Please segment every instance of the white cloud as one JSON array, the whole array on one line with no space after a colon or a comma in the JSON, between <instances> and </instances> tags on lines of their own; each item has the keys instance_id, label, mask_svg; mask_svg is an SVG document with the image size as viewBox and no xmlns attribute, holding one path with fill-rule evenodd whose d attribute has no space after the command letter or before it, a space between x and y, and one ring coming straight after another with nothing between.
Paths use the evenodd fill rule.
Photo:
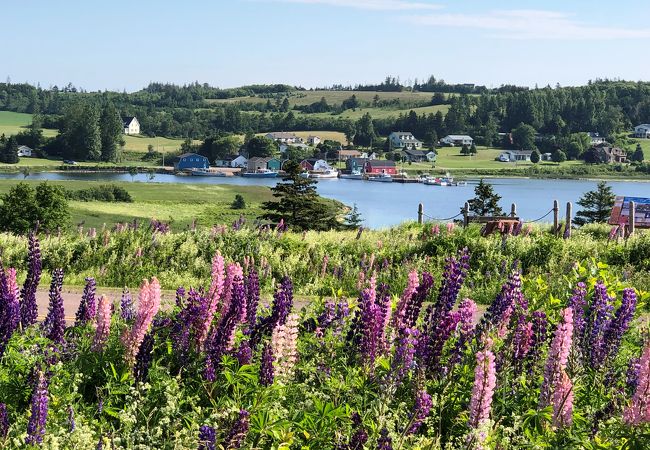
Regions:
<instances>
[{"instance_id":1,"label":"white cloud","mask_svg":"<svg viewBox=\"0 0 650 450\"><path fill-rule=\"evenodd\" d=\"M425 10L433 10L441 8L442 6L424 1L400 0L268 0L271 1L289 3L312 4L317 4L341 7L345 7L365 10L388 11L402 11Z\"/></svg>"},{"instance_id":2,"label":"white cloud","mask_svg":"<svg viewBox=\"0 0 650 450\"><path fill-rule=\"evenodd\" d=\"M606 26L590 25L579 21L567 14L559 12L538 10L500 10L477 14L455 14L451 13L431 14L403 18L412 23L432 26L476 29L494 32L492 36L511 39L558 40L604 40L650 38L650 29L640 29Z\"/></svg>"}]
</instances>

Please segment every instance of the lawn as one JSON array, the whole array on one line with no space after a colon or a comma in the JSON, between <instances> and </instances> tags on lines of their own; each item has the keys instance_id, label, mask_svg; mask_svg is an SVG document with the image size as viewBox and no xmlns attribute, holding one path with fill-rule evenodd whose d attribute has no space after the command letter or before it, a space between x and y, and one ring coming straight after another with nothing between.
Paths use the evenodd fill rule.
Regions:
<instances>
[{"instance_id":1,"label":"lawn","mask_svg":"<svg viewBox=\"0 0 650 450\"><path fill-rule=\"evenodd\" d=\"M0 135L4 134L7 136L16 134L22 131L32 123L32 114L4 111L0 111ZM56 136L58 130L50 129L43 129L43 134L47 137Z\"/></svg>"},{"instance_id":2,"label":"lawn","mask_svg":"<svg viewBox=\"0 0 650 450\"><path fill-rule=\"evenodd\" d=\"M143 153L148 151L148 146L152 145L155 151L166 153L178 151L183 143L183 139L179 139L160 137L151 137L132 135L124 135L125 144L124 151L141 152ZM200 141L195 141L195 143L200 143Z\"/></svg>"},{"instance_id":3,"label":"lawn","mask_svg":"<svg viewBox=\"0 0 650 450\"><path fill-rule=\"evenodd\" d=\"M195 218L200 225L209 226L216 224L231 224L242 212L247 219L252 220L262 212L260 206L261 202L273 199L268 187L256 186L207 185L173 184L165 183L119 182L134 198L134 203L87 202L69 201L71 214L71 226L83 222L86 227L100 227L104 224L111 225L117 222L137 220L147 222L152 218L172 223L173 228L179 230L187 228ZM60 185L72 191L106 183L87 181L51 181L47 183ZM229 207L236 194L242 194L248 207L243 210L234 210ZM5 193L18 182L12 180L0 180L0 195ZM24 181L32 185L42 182L28 179Z\"/></svg>"},{"instance_id":4,"label":"lawn","mask_svg":"<svg viewBox=\"0 0 650 450\"><path fill-rule=\"evenodd\" d=\"M365 113L370 113L373 119L385 119L391 117L396 118L401 114L405 115L414 110L418 115L427 114L434 114L439 111L446 115L450 105L437 105L435 106L428 106L415 108L401 109L379 108L358 108L354 110L350 109L338 114L324 113L304 114L295 110L294 113L298 116L303 115L309 117L334 118L339 118L355 120L360 119Z\"/></svg>"}]
</instances>

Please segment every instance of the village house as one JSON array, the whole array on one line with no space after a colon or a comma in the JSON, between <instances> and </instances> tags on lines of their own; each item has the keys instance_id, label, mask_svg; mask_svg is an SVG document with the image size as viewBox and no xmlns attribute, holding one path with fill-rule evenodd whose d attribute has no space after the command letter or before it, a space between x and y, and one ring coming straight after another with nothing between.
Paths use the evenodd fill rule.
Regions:
<instances>
[{"instance_id":1,"label":"village house","mask_svg":"<svg viewBox=\"0 0 650 450\"><path fill-rule=\"evenodd\" d=\"M243 168L247 167L248 159L243 155L238 155L238 156L231 160L230 163L230 167L237 168Z\"/></svg>"},{"instance_id":2,"label":"village house","mask_svg":"<svg viewBox=\"0 0 650 450\"><path fill-rule=\"evenodd\" d=\"M33 150L29 147L24 145L22 145L18 147L17 154L18 157L32 157Z\"/></svg>"},{"instance_id":3,"label":"village house","mask_svg":"<svg viewBox=\"0 0 650 450\"><path fill-rule=\"evenodd\" d=\"M209 161L207 157L194 153L186 153L177 157L174 162L174 169L178 171L190 169L205 169L209 168Z\"/></svg>"},{"instance_id":4,"label":"village house","mask_svg":"<svg viewBox=\"0 0 650 450\"><path fill-rule=\"evenodd\" d=\"M271 157L253 157L248 159L247 164L247 168L249 171L253 171L265 169L276 171L279 171L282 163L279 159Z\"/></svg>"},{"instance_id":5,"label":"village house","mask_svg":"<svg viewBox=\"0 0 650 450\"><path fill-rule=\"evenodd\" d=\"M367 154L365 152L361 152L357 150L339 150L338 153L338 159L341 161L346 161L351 158L367 158Z\"/></svg>"},{"instance_id":6,"label":"village house","mask_svg":"<svg viewBox=\"0 0 650 450\"><path fill-rule=\"evenodd\" d=\"M627 162L627 154L625 150L617 147L612 147L608 145L599 145L591 148L585 153L592 155L591 160L587 155L585 160L589 162L597 162L610 164L611 163L623 163Z\"/></svg>"},{"instance_id":7,"label":"village house","mask_svg":"<svg viewBox=\"0 0 650 450\"><path fill-rule=\"evenodd\" d=\"M529 162L531 158L533 151L529 150L507 150L502 152L497 159L502 162Z\"/></svg>"},{"instance_id":8,"label":"village house","mask_svg":"<svg viewBox=\"0 0 650 450\"><path fill-rule=\"evenodd\" d=\"M606 143L606 140L604 136L600 136L599 133L595 132L589 132L587 133L591 141L591 145L593 146L602 144Z\"/></svg>"},{"instance_id":9,"label":"village house","mask_svg":"<svg viewBox=\"0 0 650 450\"><path fill-rule=\"evenodd\" d=\"M388 137L390 148L391 150L414 149L418 149L422 147L422 142L415 138L411 132L404 132L401 131L397 132L392 132Z\"/></svg>"},{"instance_id":10,"label":"village house","mask_svg":"<svg viewBox=\"0 0 650 450\"><path fill-rule=\"evenodd\" d=\"M431 162L435 161L437 156L435 152L431 151L420 150L412 149L406 149L402 152L405 160L409 162Z\"/></svg>"},{"instance_id":11,"label":"village house","mask_svg":"<svg viewBox=\"0 0 650 450\"><path fill-rule=\"evenodd\" d=\"M139 122L137 118L133 116L127 116L122 118L124 131L124 134L129 135L135 135L140 134L140 126Z\"/></svg>"},{"instance_id":12,"label":"village house","mask_svg":"<svg viewBox=\"0 0 650 450\"><path fill-rule=\"evenodd\" d=\"M641 138L650 138L650 124L643 124L636 126L634 129L634 137Z\"/></svg>"},{"instance_id":13,"label":"village house","mask_svg":"<svg viewBox=\"0 0 650 450\"><path fill-rule=\"evenodd\" d=\"M308 144L312 146L315 146L322 142L321 138L318 136L313 136L309 135L307 139Z\"/></svg>"},{"instance_id":14,"label":"village house","mask_svg":"<svg viewBox=\"0 0 650 450\"><path fill-rule=\"evenodd\" d=\"M285 153L289 147L292 147L300 149L305 151L310 149L311 147L303 143L297 142L299 143L284 144L280 144L279 146L279 150L281 154Z\"/></svg>"},{"instance_id":15,"label":"village house","mask_svg":"<svg viewBox=\"0 0 650 450\"><path fill-rule=\"evenodd\" d=\"M364 165L364 172L368 174L386 174L393 175L397 174L397 170L396 165L394 161L386 160L371 160L367 159Z\"/></svg>"},{"instance_id":16,"label":"village house","mask_svg":"<svg viewBox=\"0 0 650 450\"><path fill-rule=\"evenodd\" d=\"M541 161L552 161L552 153L548 152L541 154L540 157Z\"/></svg>"},{"instance_id":17,"label":"village house","mask_svg":"<svg viewBox=\"0 0 650 450\"><path fill-rule=\"evenodd\" d=\"M299 137L293 133L285 132L272 132L267 134L264 136L281 144L290 144L303 143L303 139Z\"/></svg>"},{"instance_id":18,"label":"village house","mask_svg":"<svg viewBox=\"0 0 650 450\"><path fill-rule=\"evenodd\" d=\"M242 155L231 154L233 155L228 155L221 158L215 159L215 165L218 167L246 167L247 163L247 158Z\"/></svg>"},{"instance_id":19,"label":"village house","mask_svg":"<svg viewBox=\"0 0 650 450\"><path fill-rule=\"evenodd\" d=\"M448 135L440 140L440 143L445 145L452 146L462 146L464 145L471 146L474 142L473 138L467 135Z\"/></svg>"},{"instance_id":20,"label":"village house","mask_svg":"<svg viewBox=\"0 0 650 450\"><path fill-rule=\"evenodd\" d=\"M368 158L360 158L350 157L345 161L346 165L346 170L350 172L363 172L364 168L365 168L365 164L368 160Z\"/></svg>"},{"instance_id":21,"label":"village house","mask_svg":"<svg viewBox=\"0 0 650 450\"><path fill-rule=\"evenodd\" d=\"M314 171L323 171L330 170L331 166L324 159L311 158L301 161L300 167L305 170Z\"/></svg>"}]
</instances>

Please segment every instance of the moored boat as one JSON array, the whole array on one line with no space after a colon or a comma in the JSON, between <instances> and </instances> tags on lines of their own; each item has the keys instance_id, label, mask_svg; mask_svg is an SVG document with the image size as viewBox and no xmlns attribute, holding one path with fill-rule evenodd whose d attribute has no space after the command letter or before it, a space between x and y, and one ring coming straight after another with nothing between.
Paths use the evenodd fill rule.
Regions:
<instances>
[{"instance_id":1,"label":"moored boat","mask_svg":"<svg viewBox=\"0 0 650 450\"><path fill-rule=\"evenodd\" d=\"M364 179L364 175L358 170L354 170L350 172L352 173L342 173L338 176L342 179L358 180L362 180Z\"/></svg>"},{"instance_id":2,"label":"moored boat","mask_svg":"<svg viewBox=\"0 0 650 450\"><path fill-rule=\"evenodd\" d=\"M198 176L219 177L226 177L227 175L226 173L219 171L215 171L205 168L196 168L194 169L190 169L189 173L193 176Z\"/></svg>"},{"instance_id":3,"label":"moored boat","mask_svg":"<svg viewBox=\"0 0 650 450\"><path fill-rule=\"evenodd\" d=\"M338 178L338 171L335 169L327 169L329 170L321 171L310 171L309 174L309 178L320 179L331 179Z\"/></svg>"},{"instance_id":4,"label":"moored boat","mask_svg":"<svg viewBox=\"0 0 650 450\"><path fill-rule=\"evenodd\" d=\"M267 169L258 169L260 170L250 171L245 172L241 175L244 177L253 178L273 178L277 177L278 173L278 172Z\"/></svg>"},{"instance_id":5,"label":"moored boat","mask_svg":"<svg viewBox=\"0 0 650 450\"><path fill-rule=\"evenodd\" d=\"M368 179L369 181L382 182L392 182L393 180L392 176L386 173L382 173L375 176L369 177Z\"/></svg>"}]
</instances>

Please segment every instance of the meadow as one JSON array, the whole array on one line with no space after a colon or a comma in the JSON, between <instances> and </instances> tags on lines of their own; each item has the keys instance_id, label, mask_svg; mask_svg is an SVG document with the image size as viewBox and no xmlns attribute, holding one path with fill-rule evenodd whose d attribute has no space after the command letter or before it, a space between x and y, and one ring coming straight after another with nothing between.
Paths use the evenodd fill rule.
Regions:
<instances>
[{"instance_id":1,"label":"meadow","mask_svg":"<svg viewBox=\"0 0 650 450\"><path fill-rule=\"evenodd\" d=\"M644 332L650 311L648 287L650 235L641 233L627 241L609 240L607 227L591 226L575 231L569 240L553 236L546 227L525 228L507 236L481 237L477 226L463 229L438 224L406 225L389 230L362 232L296 233L243 226L175 233L146 225L58 236L0 236L3 258L0 333L0 438L2 448L106 448L291 449L412 449L559 448L642 449L650 445L650 345ZM63 283L85 284L84 294L73 324L64 324ZM36 324L34 291L49 282L50 308L44 323ZM128 286L121 297L109 298L95 295L96 286ZM161 305L161 289L176 289L175 301ZM311 302L297 302L302 295L312 295Z\"/></svg>"}]
</instances>

